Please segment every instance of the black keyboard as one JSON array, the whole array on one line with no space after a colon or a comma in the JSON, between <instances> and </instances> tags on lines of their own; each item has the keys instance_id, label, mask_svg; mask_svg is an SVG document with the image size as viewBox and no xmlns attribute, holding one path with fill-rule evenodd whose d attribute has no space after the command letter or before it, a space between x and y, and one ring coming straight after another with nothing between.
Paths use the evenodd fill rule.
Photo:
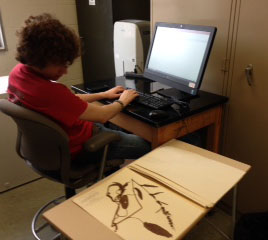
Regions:
<instances>
[{"instance_id":1,"label":"black keyboard","mask_svg":"<svg viewBox=\"0 0 268 240\"><path fill-rule=\"evenodd\" d=\"M146 93L139 92L137 91L139 94L139 96L134 99L134 102L144 105L153 109L161 109L169 106L173 104L175 102L170 98L165 98L159 97Z\"/></svg>"}]
</instances>

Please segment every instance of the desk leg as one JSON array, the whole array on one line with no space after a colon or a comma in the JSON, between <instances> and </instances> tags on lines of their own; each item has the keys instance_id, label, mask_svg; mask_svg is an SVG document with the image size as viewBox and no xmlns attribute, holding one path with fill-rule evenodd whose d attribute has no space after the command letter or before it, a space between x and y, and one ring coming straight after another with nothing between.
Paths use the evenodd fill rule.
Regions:
<instances>
[{"instance_id":1,"label":"desk leg","mask_svg":"<svg viewBox=\"0 0 268 240\"><path fill-rule=\"evenodd\" d=\"M222 125L222 116L223 110L222 106L219 106L217 109L215 119L215 123L207 127L207 149L216 153L219 153L220 137Z\"/></svg>"},{"instance_id":2,"label":"desk leg","mask_svg":"<svg viewBox=\"0 0 268 240\"><path fill-rule=\"evenodd\" d=\"M156 128L152 130L152 138L151 145L152 149L156 148L157 147L167 141L168 140L165 140L161 139L161 135L158 129Z\"/></svg>"},{"instance_id":3,"label":"desk leg","mask_svg":"<svg viewBox=\"0 0 268 240\"><path fill-rule=\"evenodd\" d=\"M224 237L228 240L234 240L234 233L236 221L237 215L237 186L236 184L233 188L233 192L232 207L232 212L231 227L231 231L230 235L224 232L216 225L207 218L204 219L213 227Z\"/></svg>"},{"instance_id":4,"label":"desk leg","mask_svg":"<svg viewBox=\"0 0 268 240\"><path fill-rule=\"evenodd\" d=\"M236 184L233 188L233 194L232 209L232 226L231 239L234 239L234 232L236 223L237 213L237 186Z\"/></svg>"}]
</instances>

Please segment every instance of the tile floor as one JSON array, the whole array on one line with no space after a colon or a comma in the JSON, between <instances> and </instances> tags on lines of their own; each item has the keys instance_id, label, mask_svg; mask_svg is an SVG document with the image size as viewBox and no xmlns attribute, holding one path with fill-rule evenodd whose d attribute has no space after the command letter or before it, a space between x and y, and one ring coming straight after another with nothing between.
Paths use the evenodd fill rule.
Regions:
<instances>
[{"instance_id":1,"label":"tile floor","mask_svg":"<svg viewBox=\"0 0 268 240\"><path fill-rule=\"evenodd\" d=\"M0 194L0 240L34 240L31 231L31 222L34 215L39 208L48 202L64 194L62 185L42 178L38 180L24 185L9 191ZM185 236L184 240L222 240L226 239L211 226L205 219L200 222ZM220 210L216 210L211 216L207 217L208 219L216 224L227 233L231 231L230 216ZM46 240L50 239L48 236Z\"/></svg>"}]
</instances>

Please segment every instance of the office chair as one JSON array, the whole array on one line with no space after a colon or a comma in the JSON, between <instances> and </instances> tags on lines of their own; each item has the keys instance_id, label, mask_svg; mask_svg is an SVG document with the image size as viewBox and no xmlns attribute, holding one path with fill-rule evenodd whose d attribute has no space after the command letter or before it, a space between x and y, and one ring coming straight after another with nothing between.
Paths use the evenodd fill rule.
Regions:
<instances>
[{"instance_id":1,"label":"office chair","mask_svg":"<svg viewBox=\"0 0 268 240\"><path fill-rule=\"evenodd\" d=\"M119 169L124 160L120 159L106 161L107 154L109 143L120 140L120 136L114 133L100 133L95 135L84 144L84 151L90 152L91 159L77 159L71 160L69 148L69 140L65 131L55 122L43 115L16 104L12 103L5 99L0 99L0 111L9 116L14 120L17 126L18 133L17 134L16 151L19 156L24 159L28 166L40 175L51 180L64 184L65 190L65 199L75 195L75 189L89 185L103 178L103 176L107 171L111 172ZM32 221L32 232L36 239L40 239L37 234L44 227L36 228L36 223L38 218L44 210L51 204L57 204L62 197L48 203L37 212Z\"/></svg>"}]
</instances>

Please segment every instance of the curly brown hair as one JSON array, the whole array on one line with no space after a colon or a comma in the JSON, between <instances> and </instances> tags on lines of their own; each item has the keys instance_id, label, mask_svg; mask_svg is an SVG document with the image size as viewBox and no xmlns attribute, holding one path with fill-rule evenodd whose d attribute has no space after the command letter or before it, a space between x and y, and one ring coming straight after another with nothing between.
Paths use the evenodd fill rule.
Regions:
<instances>
[{"instance_id":1,"label":"curly brown hair","mask_svg":"<svg viewBox=\"0 0 268 240\"><path fill-rule=\"evenodd\" d=\"M54 18L48 13L46 13L36 16L31 16L25 21L25 25L21 30L17 32L19 39L19 43L17 49L16 59L20 62L28 65L37 67L41 69L45 67L50 64L61 65L69 65L73 63L74 59L80 56L80 43L79 39L73 30L64 25L58 20Z\"/></svg>"}]
</instances>

